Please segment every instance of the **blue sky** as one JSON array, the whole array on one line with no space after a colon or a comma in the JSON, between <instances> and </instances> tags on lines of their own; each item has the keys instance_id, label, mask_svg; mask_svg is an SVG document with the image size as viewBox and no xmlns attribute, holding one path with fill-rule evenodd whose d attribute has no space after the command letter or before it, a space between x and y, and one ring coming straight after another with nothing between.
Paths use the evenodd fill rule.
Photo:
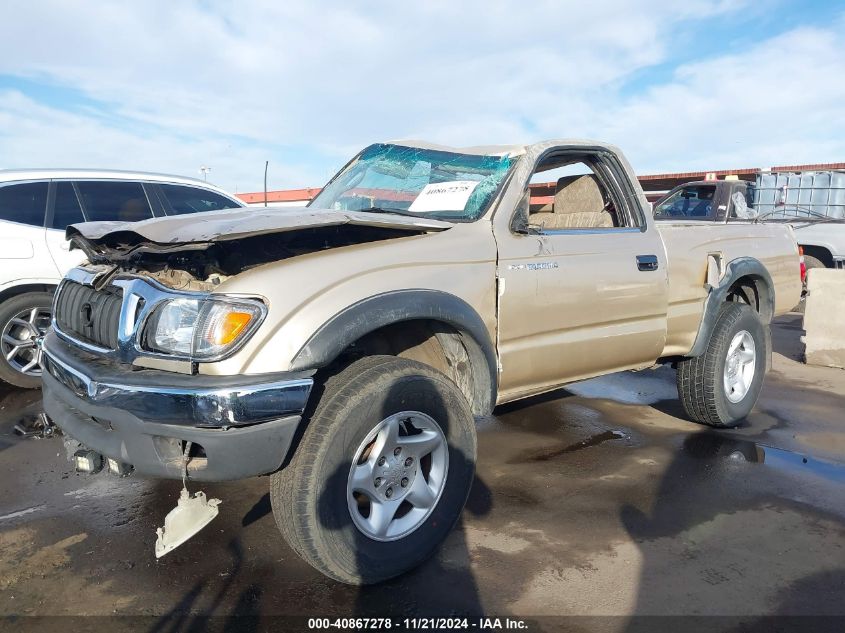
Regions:
<instances>
[{"instance_id":1,"label":"blue sky","mask_svg":"<svg viewBox=\"0 0 845 633\"><path fill-rule=\"evenodd\" d=\"M391 138L423 138L451 145L523 142L558 137L593 137L619 144L640 173L845 160L845 7L843 3L733 0L558 2L512 2L505 0L412 3L248 2L153 2L140 3L20 2L7 5L0 27L0 167L65 166L141 169L199 176L200 165L211 166L209 179L228 189L241 192L261 189L264 160L270 160L270 188L318 186L364 144Z\"/></svg>"},{"instance_id":2,"label":"blue sky","mask_svg":"<svg viewBox=\"0 0 845 633\"><path fill-rule=\"evenodd\" d=\"M757 44L802 25L824 27L841 17L845 10L845 3L828 0L814 0L798 1L776 0L771 2L741 3L736 10L717 14L709 18L687 20L677 25L675 31L679 34L676 41L670 36L666 43L669 49L663 62L648 67L630 77L625 85L634 92L659 83L671 81L673 72L679 65L693 63L726 54L741 54Z\"/></svg>"}]
</instances>

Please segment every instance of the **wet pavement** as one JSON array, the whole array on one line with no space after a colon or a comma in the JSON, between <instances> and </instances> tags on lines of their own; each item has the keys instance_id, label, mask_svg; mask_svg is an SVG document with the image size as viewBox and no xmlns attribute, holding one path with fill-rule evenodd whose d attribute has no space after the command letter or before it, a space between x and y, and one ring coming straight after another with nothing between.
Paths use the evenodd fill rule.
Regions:
<instances>
[{"instance_id":1,"label":"wet pavement","mask_svg":"<svg viewBox=\"0 0 845 633\"><path fill-rule=\"evenodd\" d=\"M526 402L504 406L479 424L479 459L477 479L461 523L435 557L419 569L380 586L359 589L329 581L297 558L281 539L271 514L267 479L202 486L208 495L222 499L219 516L194 539L158 561L154 557L155 530L178 497L180 483L74 473L65 459L61 438L24 437L19 431L39 431L39 393L4 390L0 398L0 615L147 615L159 630L186 630L195 615L260 615L351 616L480 614L500 616L700 614L750 617L747 630L769 630L761 615L845 615L845 371L801 365L800 317L780 318L774 329L774 365L757 406L742 428L716 432L685 421L676 397L673 369L662 368L595 379ZM581 630L626 630L629 619L578 620ZM541 628L554 628L554 621L539 621Z\"/></svg>"}]
</instances>

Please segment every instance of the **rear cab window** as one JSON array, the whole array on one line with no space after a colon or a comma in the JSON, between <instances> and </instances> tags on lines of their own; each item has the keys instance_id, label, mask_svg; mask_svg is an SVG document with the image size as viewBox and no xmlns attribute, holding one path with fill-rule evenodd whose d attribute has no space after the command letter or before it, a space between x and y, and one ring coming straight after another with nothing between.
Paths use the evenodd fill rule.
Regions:
<instances>
[{"instance_id":1,"label":"rear cab window","mask_svg":"<svg viewBox=\"0 0 845 633\"><path fill-rule=\"evenodd\" d=\"M730 199L727 204L729 208L727 217L731 219L748 220L756 219L758 214L754 206L754 185L750 183L744 186L737 186L730 195Z\"/></svg>"},{"instance_id":2,"label":"rear cab window","mask_svg":"<svg viewBox=\"0 0 845 633\"><path fill-rule=\"evenodd\" d=\"M5 185L0 187L0 219L38 227L44 227L48 187L48 182L31 182Z\"/></svg>"},{"instance_id":3,"label":"rear cab window","mask_svg":"<svg viewBox=\"0 0 845 633\"><path fill-rule=\"evenodd\" d=\"M76 185L82 201L87 221L123 221L132 222L148 219L154 217L142 183L136 182L106 181L78 181Z\"/></svg>"},{"instance_id":4,"label":"rear cab window","mask_svg":"<svg viewBox=\"0 0 845 633\"><path fill-rule=\"evenodd\" d=\"M158 185L162 195L162 202L167 215L178 215L234 208L239 208L243 205L215 192L191 186L162 183Z\"/></svg>"}]
</instances>

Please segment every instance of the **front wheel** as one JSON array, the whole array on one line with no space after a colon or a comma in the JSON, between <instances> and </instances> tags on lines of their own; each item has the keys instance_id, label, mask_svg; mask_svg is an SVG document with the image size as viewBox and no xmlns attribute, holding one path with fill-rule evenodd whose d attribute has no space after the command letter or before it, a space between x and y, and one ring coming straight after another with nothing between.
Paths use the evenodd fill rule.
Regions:
<instances>
[{"instance_id":1,"label":"front wheel","mask_svg":"<svg viewBox=\"0 0 845 633\"><path fill-rule=\"evenodd\" d=\"M761 390L765 372L768 352L768 340L765 333L765 327L756 311L746 304L729 302L721 306L706 352L700 357L685 359L679 363L677 371L677 386L680 400L688 417L697 422L716 427L731 427L745 418L754 406Z\"/></svg>"},{"instance_id":2,"label":"front wheel","mask_svg":"<svg viewBox=\"0 0 845 633\"><path fill-rule=\"evenodd\" d=\"M444 375L423 364L405 359L381 356L356 361L328 381L290 465L272 476L271 500L277 525L292 548L317 570L339 581L352 584L368 584L383 581L413 568L430 556L456 523L466 501L474 475L476 444L474 420L469 404L457 386Z\"/></svg>"}]
</instances>

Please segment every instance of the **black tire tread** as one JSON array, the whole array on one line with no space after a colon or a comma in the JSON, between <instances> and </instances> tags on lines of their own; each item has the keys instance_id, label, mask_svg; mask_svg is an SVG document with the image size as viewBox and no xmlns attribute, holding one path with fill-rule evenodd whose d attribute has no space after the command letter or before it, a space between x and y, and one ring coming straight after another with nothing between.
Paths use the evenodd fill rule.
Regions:
<instances>
[{"instance_id":1,"label":"black tire tread","mask_svg":"<svg viewBox=\"0 0 845 633\"><path fill-rule=\"evenodd\" d=\"M721 414L717 405L717 391L722 375L720 368L735 325L743 315L745 310L752 310L748 305L741 303L726 302L721 307L705 353L698 357L684 359L678 363L676 382L680 400L685 413L691 419L702 424L719 428L732 427L736 422L727 419Z\"/></svg>"},{"instance_id":2,"label":"black tire tread","mask_svg":"<svg viewBox=\"0 0 845 633\"><path fill-rule=\"evenodd\" d=\"M351 584L360 584L363 579L327 564L327 557L323 556L324 546L310 528L308 521L301 521L300 517L314 517L317 513L317 500L310 486L297 486L297 482L312 481L314 465L328 445L327 436L334 430L327 425L309 424L296 452L286 468L274 474L271 480L271 499L284 500L272 504L276 522L286 541L299 556L319 571L336 580ZM350 406L354 406L356 400L362 398L363 387L369 384L376 378L392 373L399 375L409 363L415 365L417 370L433 379L454 386L449 379L427 365L393 356L370 356L359 359L325 381L323 393L311 418L316 419L323 417L332 419ZM466 414L472 418L471 410L466 402ZM429 554L425 551L418 562L422 562Z\"/></svg>"},{"instance_id":3,"label":"black tire tread","mask_svg":"<svg viewBox=\"0 0 845 633\"><path fill-rule=\"evenodd\" d=\"M295 482L310 475L317 451L316 447L323 446L322 442L312 442L306 443L302 442L287 467L271 478L271 497L287 499L287 503L273 504L273 510L277 524L285 540L297 554L325 574L332 576L329 570L325 569L314 546L314 539L307 527L296 520L296 516L309 511L308 504L312 500L304 489L295 489ZM318 417L343 408L349 402L349 397L342 394L343 387L354 382L355 377L375 367L379 367L388 359L395 358L390 356L369 356L352 363L341 371L327 378L323 385L323 395L311 417ZM312 440L326 435L309 427L306 432Z\"/></svg>"}]
</instances>

